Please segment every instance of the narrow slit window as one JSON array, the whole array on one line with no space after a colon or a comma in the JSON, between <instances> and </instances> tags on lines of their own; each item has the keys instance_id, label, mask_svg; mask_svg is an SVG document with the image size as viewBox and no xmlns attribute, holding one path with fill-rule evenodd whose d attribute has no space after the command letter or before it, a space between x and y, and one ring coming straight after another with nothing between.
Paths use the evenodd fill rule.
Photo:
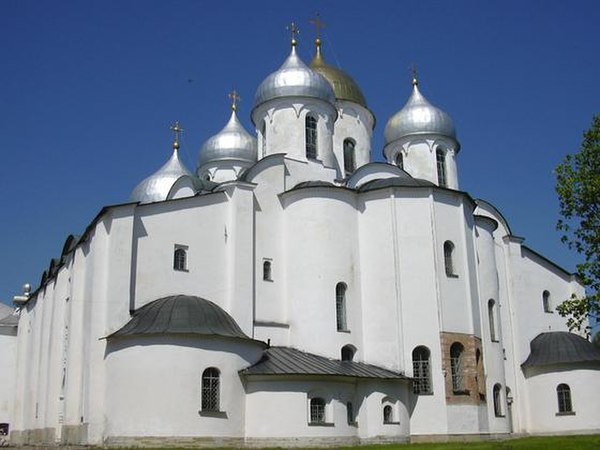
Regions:
<instances>
[{"instance_id":1,"label":"narrow slit window","mask_svg":"<svg viewBox=\"0 0 600 450\"><path fill-rule=\"evenodd\" d=\"M493 388L493 399L494 413L496 417L501 417L503 416L502 412L501 395L501 385L499 384L495 384Z\"/></svg>"},{"instance_id":2,"label":"narrow slit window","mask_svg":"<svg viewBox=\"0 0 600 450\"><path fill-rule=\"evenodd\" d=\"M490 332L490 338L492 342L496 342L497 340L496 332L495 317L496 312L495 311L495 302L492 298L488 302L488 317Z\"/></svg>"},{"instance_id":3,"label":"narrow slit window","mask_svg":"<svg viewBox=\"0 0 600 450\"><path fill-rule=\"evenodd\" d=\"M356 167L355 158L355 142L351 139L345 139L343 143L344 163L344 168L347 175L355 171Z\"/></svg>"},{"instance_id":4,"label":"narrow slit window","mask_svg":"<svg viewBox=\"0 0 600 450\"><path fill-rule=\"evenodd\" d=\"M450 241L446 241L444 244L444 260L445 272L447 276L451 277L455 276L454 269L454 263L453 259L454 249L454 244Z\"/></svg>"},{"instance_id":5,"label":"narrow slit window","mask_svg":"<svg viewBox=\"0 0 600 450\"><path fill-rule=\"evenodd\" d=\"M271 261L264 261L263 264L263 280L268 281L272 281L272 265Z\"/></svg>"},{"instance_id":6,"label":"narrow slit window","mask_svg":"<svg viewBox=\"0 0 600 450\"><path fill-rule=\"evenodd\" d=\"M346 295L347 287L345 283L338 283L336 286L336 323L337 331L347 331L346 308Z\"/></svg>"},{"instance_id":7,"label":"narrow slit window","mask_svg":"<svg viewBox=\"0 0 600 450\"><path fill-rule=\"evenodd\" d=\"M549 291L545 290L544 290L542 295L543 307L544 312L548 313L552 313L552 311L550 303L550 295Z\"/></svg>"},{"instance_id":8,"label":"narrow slit window","mask_svg":"<svg viewBox=\"0 0 600 450\"><path fill-rule=\"evenodd\" d=\"M401 151L399 151L395 159L396 166L400 168L400 169L404 169L404 160L403 155Z\"/></svg>"},{"instance_id":9,"label":"narrow slit window","mask_svg":"<svg viewBox=\"0 0 600 450\"><path fill-rule=\"evenodd\" d=\"M315 117L310 114L306 116L305 123L305 128L306 158L311 159L317 159L317 121Z\"/></svg>"},{"instance_id":10,"label":"narrow slit window","mask_svg":"<svg viewBox=\"0 0 600 450\"><path fill-rule=\"evenodd\" d=\"M436 163L437 167L438 185L443 187L447 187L446 165L445 160L445 153L440 147L436 151Z\"/></svg>"}]
</instances>

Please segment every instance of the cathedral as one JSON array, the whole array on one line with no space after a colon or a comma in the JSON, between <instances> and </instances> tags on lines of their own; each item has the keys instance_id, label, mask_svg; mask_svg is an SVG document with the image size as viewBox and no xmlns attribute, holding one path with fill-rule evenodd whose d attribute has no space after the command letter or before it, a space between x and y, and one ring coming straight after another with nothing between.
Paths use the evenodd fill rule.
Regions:
<instances>
[{"instance_id":1,"label":"cathedral","mask_svg":"<svg viewBox=\"0 0 600 450\"><path fill-rule=\"evenodd\" d=\"M375 118L358 84L348 74L324 61L319 38L310 65L300 60L293 28L290 51L284 62L257 87L251 112L254 130L246 130L238 119L237 94L231 93L231 115L224 127L201 145L196 170L187 169L178 156L181 125L175 123L171 156L164 165L133 188L129 200L102 208L80 235L69 235L58 258L52 259L36 288L28 285L14 300L18 311L18 331L2 335L1 350L13 356L10 407L0 411L12 443L126 446L329 446L368 443L508 437L512 434L591 433L600 431L600 374L600 352L581 336L569 332L555 308L562 300L585 292L577 278L523 243L494 205L460 190L458 165L461 147L451 116L427 100L415 74L409 98L385 124L383 149L371 148ZM374 152L382 152L386 162L372 162Z\"/></svg>"}]
</instances>

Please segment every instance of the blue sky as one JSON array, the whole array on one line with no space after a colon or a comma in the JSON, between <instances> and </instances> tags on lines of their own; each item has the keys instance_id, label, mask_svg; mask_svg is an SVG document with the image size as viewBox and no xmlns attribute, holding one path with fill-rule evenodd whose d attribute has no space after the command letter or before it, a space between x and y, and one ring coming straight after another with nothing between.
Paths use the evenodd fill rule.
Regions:
<instances>
[{"instance_id":1,"label":"blue sky","mask_svg":"<svg viewBox=\"0 0 600 450\"><path fill-rule=\"evenodd\" d=\"M182 139L182 156L189 169L195 169L198 151L204 141L223 127L229 116L228 92L235 88L243 98L238 112L243 123L251 130L249 116L256 87L270 73L279 67L290 51L286 24L293 20L301 26L299 53L307 64L313 56L314 31L308 22L318 10L327 26L323 35L325 60L346 70L360 85L377 120L373 145L373 160L382 160L383 129L388 118L403 106L410 92L410 64L418 65L421 90L426 97L453 117L462 147L458 160L461 189L498 207L510 223L513 233L526 238L526 244L571 271L579 259L561 244L555 228L558 213L553 170L567 152L576 152L594 114L600 114L600 59L598 55L599 1L323 1L284 2L180 1L55 1L1 0L0 5L0 154L3 160L0 166L0 300L9 302L25 281L36 285L52 257L58 257L67 234L80 234L103 205L125 203L136 184L163 164L172 151L169 125L178 119L186 130Z\"/></svg>"}]
</instances>

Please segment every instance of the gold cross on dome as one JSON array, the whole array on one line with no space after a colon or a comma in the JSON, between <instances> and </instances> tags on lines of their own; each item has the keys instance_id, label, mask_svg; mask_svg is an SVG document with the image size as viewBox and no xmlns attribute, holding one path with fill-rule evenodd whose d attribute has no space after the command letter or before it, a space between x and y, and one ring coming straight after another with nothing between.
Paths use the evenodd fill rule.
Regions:
<instances>
[{"instance_id":1,"label":"gold cross on dome","mask_svg":"<svg viewBox=\"0 0 600 450\"><path fill-rule=\"evenodd\" d=\"M326 28L326 24L321 20L320 15L319 13L316 13L316 19L312 19L308 22L314 25L316 30L316 39L320 41L321 34L321 30L325 28Z\"/></svg>"},{"instance_id":2,"label":"gold cross on dome","mask_svg":"<svg viewBox=\"0 0 600 450\"><path fill-rule=\"evenodd\" d=\"M234 88L228 95L228 96L232 103L231 106L232 110L235 111L237 110L237 104L241 101L241 97L238 94Z\"/></svg>"},{"instance_id":3,"label":"gold cross on dome","mask_svg":"<svg viewBox=\"0 0 600 450\"><path fill-rule=\"evenodd\" d=\"M293 46L295 46L297 42L296 38L300 31L296 24L294 22L290 22L292 23L285 28L289 31L290 31L291 35L291 41Z\"/></svg>"},{"instance_id":4,"label":"gold cross on dome","mask_svg":"<svg viewBox=\"0 0 600 450\"><path fill-rule=\"evenodd\" d=\"M174 125L170 127L170 130L174 132L174 142L173 144L174 148L179 148L179 139L180 135L184 130L180 125L178 121L176 121Z\"/></svg>"}]
</instances>

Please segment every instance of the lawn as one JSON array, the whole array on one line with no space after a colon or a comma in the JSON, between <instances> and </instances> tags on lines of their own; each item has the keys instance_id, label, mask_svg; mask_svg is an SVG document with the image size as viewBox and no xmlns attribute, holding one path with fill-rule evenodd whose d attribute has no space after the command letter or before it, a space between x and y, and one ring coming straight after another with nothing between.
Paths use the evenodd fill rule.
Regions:
<instances>
[{"instance_id":1,"label":"lawn","mask_svg":"<svg viewBox=\"0 0 600 450\"><path fill-rule=\"evenodd\" d=\"M499 441L475 442L434 443L424 444L387 445L358 447L359 450L407 450L407 448L418 450L460 450L464 449L469 450L545 450L549 449L572 450L600 450L600 435L589 435L585 436L567 436L545 437L532 437ZM345 447L345 449L349 450L353 447Z\"/></svg>"}]
</instances>

